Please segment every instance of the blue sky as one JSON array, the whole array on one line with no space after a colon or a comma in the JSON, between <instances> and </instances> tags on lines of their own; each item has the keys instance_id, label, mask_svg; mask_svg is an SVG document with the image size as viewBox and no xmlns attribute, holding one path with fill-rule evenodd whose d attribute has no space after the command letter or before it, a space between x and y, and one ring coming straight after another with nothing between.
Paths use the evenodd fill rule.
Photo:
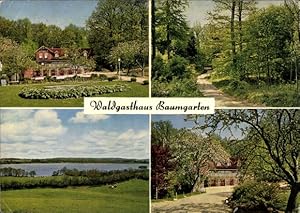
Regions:
<instances>
[{"instance_id":1,"label":"blue sky","mask_svg":"<svg viewBox=\"0 0 300 213\"><path fill-rule=\"evenodd\" d=\"M15 20L25 18L29 18L32 22L37 23L42 22L48 24L52 24L57 25L63 28L71 23L80 26L84 26L86 21L96 7L98 0L0 0L0 15L5 17L11 19ZM207 12L212 10L214 7L214 3L210 0L190 0L190 5L186 12L188 20L191 26L196 22L203 24L207 22ZM258 0L258 7L266 7L270 5L275 5L282 4L283 0Z\"/></svg>"},{"instance_id":2,"label":"blue sky","mask_svg":"<svg viewBox=\"0 0 300 213\"><path fill-rule=\"evenodd\" d=\"M196 125L194 121L192 120L186 120L187 116L185 115L152 115L151 120L154 121L170 121L174 127L178 129L183 128L192 129L196 127ZM227 129L221 132L216 132L216 134L218 134L223 138L236 139L240 139L243 137L241 131L237 129L233 128L232 127L232 132L231 132ZM198 119L199 125L203 125L204 123L204 115L203 115ZM206 131L200 130L195 130L199 133L204 135L210 130L204 130ZM221 127L221 125L218 126Z\"/></svg>"},{"instance_id":3,"label":"blue sky","mask_svg":"<svg viewBox=\"0 0 300 213\"><path fill-rule=\"evenodd\" d=\"M48 25L53 24L59 26L63 28L68 25L72 23L78 26L84 26L86 21L96 7L98 0L0 0L3 3L0 3L0 15L13 20L28 18L34 23L38 23L42 22Z\"/></svg>"},{"instance_id":4,"label":"blue sky","mask_svg":"<svg viewBox=\"0 0 300 213\"><path fill-rule=\"evenodd\" d=\"M59 110L43 110L12 109L8 110L1 110L0 136L1 146L1 157L33 158L70 157L95 157L99 158L108 157L136 158L141 159L149 158L149 123L148 116L144 115L86 115L80 110L73 110L69 109Z\"/></svg>"}]
</instances>

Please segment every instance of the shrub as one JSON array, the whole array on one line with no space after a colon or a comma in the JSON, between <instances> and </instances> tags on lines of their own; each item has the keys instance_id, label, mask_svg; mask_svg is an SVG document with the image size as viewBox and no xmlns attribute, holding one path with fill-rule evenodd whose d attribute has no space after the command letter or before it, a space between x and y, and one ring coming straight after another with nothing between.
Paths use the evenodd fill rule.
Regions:
<instances>
[{"instance_id":1,"label":"shrub","mask_svg":"<svg viewBox=\"0 0 300 213\"><path fill-rule=\"evenodd\" d=\"M230 203L233 208L238 207L241 209L252 210L266 210L269 208L277 209L282 202L280 198L280 192L279 185L275 183L262 182L252 181L247 181L236 187L230 199Z\"/></svg>"},{"instance_id":2,"label":"shrub","mask_svg":"<svg viewBox=\"0 0 300 213\"><path fill-rule=\"evenodd\" d=\"M158 55L158 57L157 55L153 61L152 69L152 73L153 79L157 79L161 77L165 72L165 65L162 57Z\"/></svg>"},{"instance_id":3,"label":"shrub","mask_svg":"<svg viewBox=\"0 0 300 213\"><path fill-rule=\"evenodd\" d=\"M98 77L98 75L94 73L92 75L91 73L91 78L94 79Z\"/></svg>"},{"instance_id":4,"label":"shrub","mask_svg":"<svg viewBox=\"0 0 300 213\"><path fill-rule=\"evenodd\" d=\"M231 90L240 90L238 91L244 90L248 90L246 89L250 87L249 86L247 82L243 81L233 80L233 81L228 84L230 85L228 85Z\"/></svg>"},{"instance_id":5,"label":"shrub","mask_svg":"<svg viewBox=\"0 0 300 213\"><path fill-rule=\"evenodd\" d=\"M143 85L149 85L149 81L148 80L144 80L143 83Z\"/></svg>"},{"instance_id":6,"label":"shrub","mask_svg":"<svg viewBox=\"0 0 300 213\"><path fill-rule=\"evenodd\" d=\"M105 74L101 74L100 73L99 78L101 81L105 81L109 79L108 78Z\"/></svg>"},{"instance_id":7,"label":"shrub","mask_svg":"<svg viewBox=\"0 0 300 213\"><path fill-rule=\"evenodd\" d=\"M137 80L137 79L132 77L130 80L132 82L136 82Z\"/></svg>"},{"instance_id":8,"label":"shrub","mask_svg":"<svg viewBox=\"0 0 300 213\"><path fill-rule=\"evenodd\" d=\"M185 79L181 80L177 79L175 79L168 83L166 83L157 81L153 81L152 84L152 96L155 97L199 97L203 96L199 89L195 79Z\"/></svg>"},{"instance_id":9,"label":"shrub","mask_svg":"<svg viewBox=\"0 0 300 213\"><path fill-rule=\"evenodd\" d=\"M187 67L189 63L187 62L189 61L184 58L179 56L175 56L169 61L167 75L167 79L171 80L173 77L177 77L181 79L184 78L188 78L190 77L190 73Z\"/></svg>"},{"instance_id":10,"label":"shrub","mask_svg":"<svg viewBox=\"0 0 300 213\"><path fill-rule=\"evenodd\" d=\"M19 96L23 98L30 99L63 99L72 98L89 97L104 94L127 91L128 87L124 85L120 85L116 84L118 85L102 86L78 86L63 88L48 89L44 88L39 89L37 88L24 88L20 91Z\"/></svg>"},{"instance_id":11,"label":"shrub","mask_svg":"<svg viewBox=\"0 0 300 213\"><path fill-rule=\"evenodd\" d=\"M110 76L112 77L108 77L108 81L111 81L119 79L118 78L118 76Z\"/></svg>"}]
</instances>

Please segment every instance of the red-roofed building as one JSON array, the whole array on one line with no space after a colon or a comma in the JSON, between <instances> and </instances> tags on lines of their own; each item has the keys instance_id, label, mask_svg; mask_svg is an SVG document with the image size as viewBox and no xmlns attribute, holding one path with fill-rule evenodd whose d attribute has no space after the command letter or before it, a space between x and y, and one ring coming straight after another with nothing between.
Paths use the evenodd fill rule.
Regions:
<instances>
[{"instance_id":1,"label":"red-roofed building","mask_svg":"<svg viewBox=\"0 0 300 213\"><path fill-rule=\"evenodd\" d=\"M70 60L67 53L66 53L65 49L61 48L50 48L42 46L36 50L35 54L36 62L40 65L42 65L42 68L38 70L28 69L24 71L24 78L31 79L42 79L47 76L54 77L62 79L65 77L73 77L78 74L83 74L87 71L83 67L75 68L71 65ZM91 56L91 48L84 48L79 50L82 55L87 58Z\"/></svg>"},{"instance_id":2,"label":"red-roofed building","mask_svg":"<svg viewBox=\"0 0 300 213\"><path fill-rule=\"evenodd\" d=\"M238 176L237 178L238 173L238 169L240 165L240 160L236 158L231 158L225 163L212 163L210 171L207 179L204 184L205 187L210 186L217 186L234 185L238 184Z\"/></svg>"}]
</instances>

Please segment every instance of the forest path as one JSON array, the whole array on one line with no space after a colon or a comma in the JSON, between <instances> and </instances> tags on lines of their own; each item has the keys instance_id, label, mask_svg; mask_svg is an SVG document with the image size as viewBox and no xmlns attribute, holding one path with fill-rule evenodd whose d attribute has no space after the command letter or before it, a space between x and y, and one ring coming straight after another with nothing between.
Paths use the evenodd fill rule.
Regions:
<instances>
[{"instance_id":1,"label":"forest path","mask_svg":"<svg viewBox=\"0 0 300 213\"><path fill-rule=\"evenodd\" d=\"M233 186L222 186L220 187L210 187L206 188L206 193L184 198L174 201L166 201L162 202L152 203L152 213L169 213L173 212L178 213L229 213L233 211L224 203L225 199L229 197L233 190Z\"/></svg>"},{"instance_id":2,"label":"forest path","mask_svg":"<svg viewBox=\"0 0 300 213\"><path fill-rule=\"evenodd\" d=\"M199 75L197 79L197 83L199 84L201 92L202 92L205 97L215 97L216 107L257 107L257 105L250 103L246 101L242 101L238 100L235 98L226 94L213 85L208 79L208 78L210 75L209 71L208 73L203 74Z\"/></svg>"}]
</instances>

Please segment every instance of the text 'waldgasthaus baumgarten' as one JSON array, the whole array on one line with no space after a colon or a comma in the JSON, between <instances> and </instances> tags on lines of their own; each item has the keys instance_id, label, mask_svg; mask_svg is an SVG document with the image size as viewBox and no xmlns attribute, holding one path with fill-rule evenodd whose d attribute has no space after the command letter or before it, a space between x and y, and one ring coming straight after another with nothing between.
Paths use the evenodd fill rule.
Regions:
<instances>
[{"instance_id":1,"label":"text 'waldgasthaus baumgarten'","mask_svg":"<svg viewBox=\"0 0 300 213\"><path fill-rule=\"evenodd\" d=\"M214 114L215 102L214 98L99 98L96 97L92 98L84 98L84 113L89 114Z\"/></svg>"}]
</instances>

